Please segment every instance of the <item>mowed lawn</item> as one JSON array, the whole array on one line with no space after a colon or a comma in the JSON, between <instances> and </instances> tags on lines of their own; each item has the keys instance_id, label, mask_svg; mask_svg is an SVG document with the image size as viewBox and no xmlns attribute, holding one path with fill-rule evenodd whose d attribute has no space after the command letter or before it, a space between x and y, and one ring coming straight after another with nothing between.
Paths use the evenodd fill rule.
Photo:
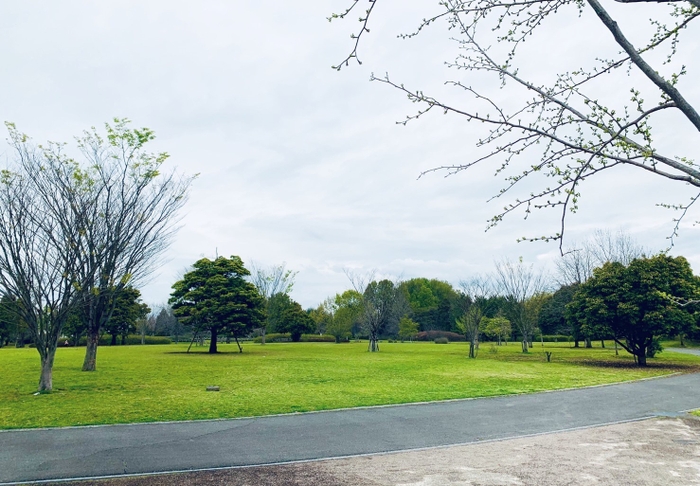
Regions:
<instances>
[{"instance_id":1,"label":"mowed lawn","mask_svg":"<svg viewBox=\"0 0 700 486\"><path fill-rule=\"evenodd\" d=\"M498 347L482 344L478 359L466 359L468 348L463 342L441 345L430 343L381 343L381 353L368 353L365 342L344 344L323 343L243 344L244 352L239 355L235 344L220 346L221 353L209 356L204 348L195 348L187 355L185 345L99 347L96 373L80 372L85 348L63 348L58 350L54 371L54 393L34 395L39 376L39 356L35 349L0 348L0 428L16 428L243 417L364 406L516 394L633 380L677 372L700 371L700 357L662 352L646 369L634 367L631 356L621 350L618 358L612 348L572 349L566 344L535 345L530 354L522 355L518 343ZM219 385L220 392L206 392L207 385ZM553 352L552 363L546 363L544 350Z\"/></svg>"}]
</instances>

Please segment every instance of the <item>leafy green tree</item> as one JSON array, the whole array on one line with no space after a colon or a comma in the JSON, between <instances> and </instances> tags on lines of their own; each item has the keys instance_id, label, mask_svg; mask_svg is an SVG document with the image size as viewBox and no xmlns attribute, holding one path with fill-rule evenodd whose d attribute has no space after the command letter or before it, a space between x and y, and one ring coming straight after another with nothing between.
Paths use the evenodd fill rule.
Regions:
<instances>
[{"instance_id":1,"label":"leafy green tree","mask_svg":"<svg viewBox=\"0 0 700 486\"><path fill-rule=\"evenodd\" d=\"M175 315L198 332L205 330L211 333L209 352L216 353L218 336L224 333L235 338L241 353L242 351L238 338L250 332L255 328L260 326L265 317L264 302L256 287L245 279L249 274L240 257L232 255L230 258L220 257L213 261L206 258L201 259L193 265L193 270L186 273L182 279L174 284L169 303L172 307Z\"/></svg>"},{"instance_id":2,"label":"leafy green tree","mask_svg":"<svg viewBox=\"0 0 700 486\"><path fill-rule=\"evenodd\" d=\"M315 325L315 332L319 334L325 334L332 323L334 307L334 300L331 298L327 298L314 309L310 313L310 315L314 321Z\"/></svg>"},{"instance_id":3,"label":"leafy green tree","mask_svg":"<svg viewBox=\"0 0 700 486\"><path fill-rule=\"evenodd\" d=\"M617 262L610 262L594 270L593 277L581 285L567 308L567 318L581 325L583 332L592 335L609 334L625 349L634 356L639 366L647 366L647 356L655 351L657 339L661 336L675 334L693 326L695 322L693 299L697 298L700 286L700 281L693 273L688 261L682 257L671 257L663 254L648 258L635 259L627 266Z\"/></svg>"},{"instance_id":4,"label":"leafy green tree","mask_svg":"<svg viewBox=\"0 0 700 486\"><path fill-rule=\"evenodd\" d=\"M496 339L499 347L504 340L507 345L508 338L512 332L512 327L510 321L500 314L492 318L484 317L481 319L483 333L487 336Z\"/></svg>"},{"instance_id":5,"label":"leafy green tree","mask_svg":"<svg viewBox=\"0 0 700 486\"><path fill-rule=\"evenodd\" d=\"M20 316L21 312L18 306L20 305L18 301L4 294L0 299L0 348L7 344L14 338L17 346L21 342L23 346L23 338L26 331L26 326L23 322Z\"/></svg>"},{"instance_id":6,"label":"leafy green tree","mask_svg":"<svg viewBox=\"0 0 700 486\"><path fill-rule=\"evenodd\" d=\"M449 283L435 279L415 278L402 282L399 286L404 293L410 307L412 318L417 322L422 330L451 330L454 319L460 313L455 307L455 302L458 297L457 293Z\"/></svg>"},{"instance_id":7,"label":"leafy green tree","mask_svg":"<svg viewBox=\"0 0 700 486\"><path fill-rule=\"evenodd\" d=\"M405 316L400 319L399 324L399 336L402 340L405 339L412 340L418 334L419 330L419 324L408 317Z\"/></svg>"},{"instance_id":8,"label":"leafy green tree","mask_svg":"<svg viewBox=\"0 0 700 486\"><path fill-rule=\"evenodd\" d=\"M347 290L341 294L336 294L333 300L334 311L332 320L326 329L327 333L335 337L337 343L349 338L353 333L353 329L357 331L360 327L363 310L362 295L354 290Z\"/></svg>"},{"instance_id":9,"label":"leafy green tree","mask_svg":"<svg viewBox=\"0 0 700 486\"><path fill-rule=\"evenodd\" d=\"M572 335L577 341L578 335L572 327L570 322L566 318L566 305L571 302L579 284L563 285L543 304L539 314L538 325L543 334L559 334Z\"/></svg>"},{"instance_id":10,"label":"leafy green tree","mask_svg":"<svg viewBox=\"0 0 700 486\"><path fill-rule=\"evenodd\" d=\"M456 327L463 333L470 344L469 349L469 358L476 358L477 354L478 340L479 333L481 326L481 322L484 316L481 306L477 305L471 305L465 313L461 317L456 320Z\"/></svg>"},{"instance_id":11,"label":"leafy green tree","mask_svg":"<svg viewBox=\"0 0 700 486\"><path fill-rule=\"evenodd\" d=\"M363 304L363 314L362 318L363 326L363 330L367 333L369 340L369 351L374 352L379 351L378 343L380 334L395 322L398 326L398 321L408 312L404 294L399 287L389 280L385 279L378 282L374 281L370 282L365 289L362 300Z\"/></svg>"},{"instance_id":12,"label":"leafy green tree","mask_svg":"<svg viewBox=\"0 0 700 486\"><path fill-rule=\"evenodd\" d=\"M124 344L129 333L136 330L136 324L139 319L146 318L151 311L147 304L141 302L141 294L139 290L130 286L123 288L120 292L116 294L116 301L114 304L112 313L104 328L107 333L111 335L111 345L117 345L117 337L121 337L121 344Z\"/></svg>"},{"instance_id":13,"label":"leafy green tree","mask_svg":"<svg viewBox=\"0 0 700 486\"><path fill-rule=\"evenodd\" d=\"M299 303L292 300L289 306L286 307L282 313L280 322L277 326L278 332L290 333L292 342L299 342L302 334L306 333L313 332L315 325L313 318L303 309Z\"/></svg>"}]
</instances>

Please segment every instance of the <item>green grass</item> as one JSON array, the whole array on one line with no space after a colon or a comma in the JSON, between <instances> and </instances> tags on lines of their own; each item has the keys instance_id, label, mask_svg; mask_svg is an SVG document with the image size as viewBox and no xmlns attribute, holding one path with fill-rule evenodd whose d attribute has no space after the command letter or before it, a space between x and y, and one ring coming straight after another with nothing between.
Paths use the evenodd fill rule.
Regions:
<instances>
[{"instance_id":1,"label":"green grass","mask_svg":"<svg viewBox=\"0 0 700 486\"><path fill-rule=\"evenodd\" d=\"M244 354L238 354L235 344L220 346L221 354L208 356L201 347L185 355L186 345L101 347L98 354L98 370L89 374L80 371L85 348L63 348L58 350L54 371L54 393L34 395L39 376L39 356L35 349L0 348L0 428L16 428L240 417L364 406L524 393L626 381L683 371L700 371L700 357L662 352L645 370L635 367L630 356L622 350L617 358L611 348L570 349L567 344L536 344L530 354L519 353L519 344L497 347L498 353L489 352L490 345L482 344L478 359L466 359L467 347L464 343L438 346L432 343L381 343L381 353L366 353L367 343L334 344L329 343L268 344L264 345L244 344ZM220 385L221 392L205 392L207 385ZM553 351L552 364L545 361L543 350Z\"/></svg>"}]
</instances>

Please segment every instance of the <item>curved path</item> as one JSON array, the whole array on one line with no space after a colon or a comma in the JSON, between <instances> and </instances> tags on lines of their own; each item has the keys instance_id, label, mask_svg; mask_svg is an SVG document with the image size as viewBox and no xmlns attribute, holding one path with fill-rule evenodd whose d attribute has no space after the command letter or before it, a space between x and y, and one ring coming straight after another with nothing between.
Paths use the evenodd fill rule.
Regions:
<instances>
[{"instance_id":1,"label":"curved path","mask_svg":"<svg viewBox=\"0 0 700 486\"><path fill-rule=\"evenodd\" d=\"M243 419L173 423L123 425L0 432L0 484L51 479L89 477L267 464L435 447L509 438L640 419L661 415L674 415L700 406L700 374L689 374L623 384L527 395L345 410Z\"/></svg>"}]
</instances>

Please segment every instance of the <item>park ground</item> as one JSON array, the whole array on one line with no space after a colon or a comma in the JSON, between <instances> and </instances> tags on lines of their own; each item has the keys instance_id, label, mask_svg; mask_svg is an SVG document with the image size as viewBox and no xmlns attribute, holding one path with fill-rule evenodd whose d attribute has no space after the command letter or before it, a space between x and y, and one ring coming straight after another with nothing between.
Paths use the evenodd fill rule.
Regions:
<instances>
[{"instance_id":1,"label":"park ground","mask_svg":"<svg viewBox=\"0 0 700 486\"><path fill-rule=\"evenodd\" d=\"M100 347L98 358L98 371L88 373L80 371L84 348L63 348L58 351L54 371L54 393L35 395L39 371L39 356L34 349L0 349L0 368L4 371L0 387L0 425L2 429L246 417L378 405L517 394L621 382L676 373L700 371L700 357L669 352L662 353L645 368L635 367L631 356L621 350L618 357L609 341L604 348L573 348L567 343L536 343L529 354L521 354L519 343L501 347L483 342L477 359L466 359L467 347L464 343L381 343L381 353L367 353L366 343L315 343L245 344L241 354L235 344L222 345L220 354L208 356L201 347L188 354L184 345ZM220 392L205 391L209 385L220 386ZM552 352L552 362L545 360L545 351Z\"/></svg>"}]
</instances>

